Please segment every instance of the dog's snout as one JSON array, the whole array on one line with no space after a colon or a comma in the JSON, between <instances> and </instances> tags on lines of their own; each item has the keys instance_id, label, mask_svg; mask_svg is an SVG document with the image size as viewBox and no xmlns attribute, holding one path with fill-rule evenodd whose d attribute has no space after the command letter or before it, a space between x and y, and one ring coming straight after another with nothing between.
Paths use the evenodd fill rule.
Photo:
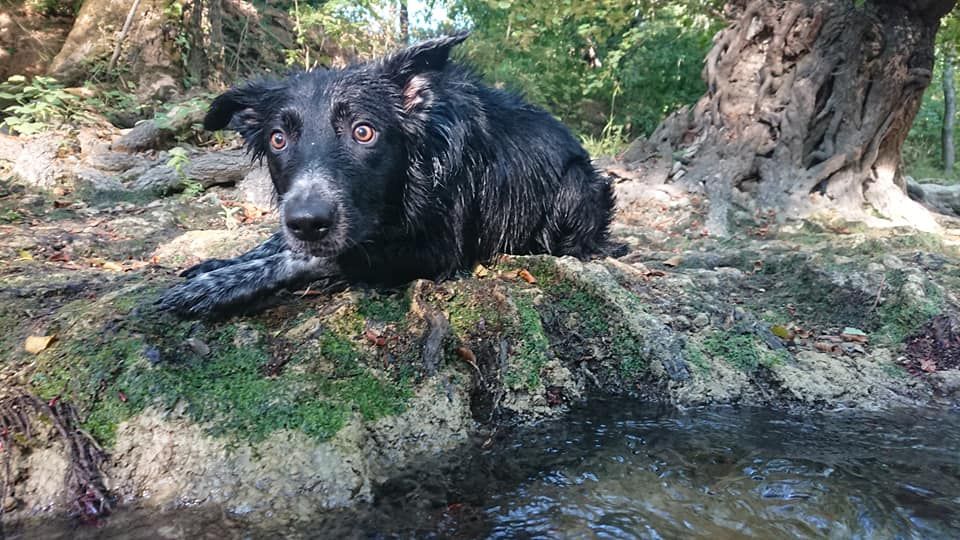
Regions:
<instances>
[{"instance_id":1,"label":"dog's snout","mask_svg":"<svg viewBox=\"0 0 960 540\"><path fill-rule=\"evenodd\" d=\"M285 207L285 224L292 234L302 241L311 242L317 241L324 237L333 225L336 218L336 207L329 202L313 198L309 198L303 201Z\"/></svg>"}]
</instances>

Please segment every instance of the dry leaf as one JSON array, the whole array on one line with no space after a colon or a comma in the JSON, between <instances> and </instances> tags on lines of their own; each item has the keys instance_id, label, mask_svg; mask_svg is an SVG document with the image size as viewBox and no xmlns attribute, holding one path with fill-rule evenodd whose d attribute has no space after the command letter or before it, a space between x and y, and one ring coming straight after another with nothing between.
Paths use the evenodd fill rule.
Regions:
<instances>
[{"instance_id":1,"label":"dry leaf","mask_svg":"<svg viewBox=\"0 0 960 540\"><path fill-rule=\"evenodd\" d=\"M868 337L866 333L859 329L851 327L846 327L842 332L840 337L845 341L855 342L860 343L865 343L868 341Z\"/></svg>"},{"instance_id":2,"label":"dry leaf","mask_svg":"<svg viewBox=\"0 0 960 540\"><path fill-rule=\"evenodd\" d=\"M461 358L462 359L476 369L478 368L476 361L476 357L472 350L467 347L461 346L456 349L456 351Z\"/></svg>"},{"instance_id":3,"label":"dry leaf","mask_svg":"<svg viewBox=\"0 0 960 540\"><path fill-rule=\"evenodd\" d=\"M822 352L827 353L834 353L838 347L832 343L820 341L814 344L815 348Z\"/></svg>"},{"instance_id":4,"label":"dry leaf","mask_svg":"<svg viewBox=\"0 0 960 540\"><path fill-rule=\"evenodd\" d=\"M535 284L537 281L535 277L526 269L522 269L518 271L518 276L522 279L529 284Z\"/></svg>"},{"instance_id":5,"label":"dry leaf","mask_svg":"<svg viewBox=\"0 0 960 540\"><path fill-rule=\"evenodd\" d=\"M937 366L935 361L928 358L925 358L920 361L920 368L925 372L929 373L933 373L937 371Z\"/></svg>"},{"instance_id":6,"label":"dry leaf","mask_svg":"<svg viewBox=\"0 0 960 540\"><path fill-rule=\"evenodd\" d=\"M674 255L676 256L671 257L663 262L664 266L675 267L680 265L683 261L683 257L679 255Z\"/></svg>"},{"instance_id":7,"label":"dry leaf","mask_svg":"<svg viewBox=\"0 0 960 540\"><path fill-rule=\"evenodd\" d=\"M28 336L25 342L24 347L27 352L34 354L38 354L47 348L54 338L56 336Z\"/></svg>"},{"instance_id":8,"label":"dry leaf","mask_svg":"<svg viewBox=\"0 0 960 540\"><path fill-rule=\"evenodd\" d=\"M782 325L773 325L770 329L773 334L779 338L789 341L793 339L794 335L788 328Z\"/></svg>"},{"instance_id":9,"label":"dry leaf","mask_svg":"<svg viewBox=\"0 0 960 540\"><path fill-rule=\"evenodd\" d=\"M121 265L115 262L107 261L102 264L103 269L114 271L117 272L121 272L125 269Z\"/></svg>"}]
</instances>

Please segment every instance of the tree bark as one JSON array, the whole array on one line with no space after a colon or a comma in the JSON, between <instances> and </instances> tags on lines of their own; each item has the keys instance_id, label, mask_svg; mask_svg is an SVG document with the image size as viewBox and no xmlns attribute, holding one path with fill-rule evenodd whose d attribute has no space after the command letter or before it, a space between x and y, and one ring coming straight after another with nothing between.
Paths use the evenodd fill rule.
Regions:
<instances>
[{"instance_id":1,"label":"tree bark","mask_svg":"<svg viewBox=\"0 0 960 540\"><path fill-rule=\"evenodd\" d=\"M955 49L947 46L944 56L943 90L944 94L944 116L942 128L942 148L944 171L948 176L953 173L955 161L955 147L954 140L956 109L955 64Z\"/></svg>"},{"instance_id":2,"label":"tree bark","mask_svg":"<svg viewBox=\"0 0 960 540\"><path fill-rule=\"evenodd\" d=\"M136 15L123 33L124 23L131 10L131 3L126 0L85 0L61 49L48 68L49 74L68 84L78 84L98 73L103 76L112 52L117 51L117 65L125 70L125 76L138 82L137 95L143 99L168 97L177 87L178 71L171 59L173 55L173 42L166 38L164 8L167 0L144 0L140 2Z\"/></svg>"},{"instance_id":3,"label":"tree bark","mask_svg":"<svg viewBox=\"0 0 960 540\"><path fill-rule=\"evenodd\" d=\"M408 4L407 0L398 0L399 6L399 14L400 36L401 42L405 45L409 43L409 17Z\"/></svg>"},{"instance_id":4,"label":"tree bark","mask_svg":"<svg viewBox=\"0 0 960 540\"><path fill-rule=\"evenodd\" d=\"M750 208L774 209L782 219L805 216L826 204L853 215L869 216L865 203L890 219L933 230L937 225L923 209L905 196L899 172L901 147L919 107L922 94L931 81L935 37L940 18L952 8L957 0L932 0L915 2L832 0L734 0L725 4L729 25L716 36L702 72L708 89L691 110L683 110L667 118L646 143L636 143L625 156L637 155L639 147L656 147L662 156L678 156L684 166L670 176L676 182L708 194L714 203L706 220L711 234L726 235L728 206L735 202Z\"/></svg>"},{"instance_id":5,"label":"tree bark","mask_svg":"<svg viewBox=\"0 0 960 540\"><path fill-rule=\"evenodd\" d=\"M187 70L189 76L195 84L213 88L222 85L221 75L225 70L224 62L223 9L222 0L191 0L186 4L184 15L186 29L190 45L187 51Z\"/></svg>"}]
</instances>

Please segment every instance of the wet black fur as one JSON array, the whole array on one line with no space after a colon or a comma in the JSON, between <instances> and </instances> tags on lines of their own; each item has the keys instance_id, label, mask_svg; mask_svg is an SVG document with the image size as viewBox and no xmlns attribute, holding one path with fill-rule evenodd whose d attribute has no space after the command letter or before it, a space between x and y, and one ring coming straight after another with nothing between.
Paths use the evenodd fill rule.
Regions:
<instances>
[{"instance_id":1,"label":"wet black fur","mask_svg":"<svg viewBox=\"0 0 960 540\"><path fill-rule=\"evenodd\" d=\"M596 173L585 150L563 125L547 113L511 93L487 87L470 70L448 60L449 50L467 37L462 34L426 41L377 62L354 65L342 70L302 72L280 81L259 81L229 90L214 101L203 123L207 129L237 129L255 158L267 161L284 217L288 197L316 196L336 206L337 221L319 242L301 242L285 227L264 244L237 259L208 261L183 272L188 280L166 291L159 301L162 308L193 316L237 311L277 291L318 280L391 286L418 278L445 279L501 253L518 254L546 253L584 258L608 251L608 229L614 202L610 184ZM368 122L378 131L373 144L359 145L350 135L357 122ZM287 133L287 147L279 153L270 148L269 138L276 128Z\"/></svg>"}]
</instances>

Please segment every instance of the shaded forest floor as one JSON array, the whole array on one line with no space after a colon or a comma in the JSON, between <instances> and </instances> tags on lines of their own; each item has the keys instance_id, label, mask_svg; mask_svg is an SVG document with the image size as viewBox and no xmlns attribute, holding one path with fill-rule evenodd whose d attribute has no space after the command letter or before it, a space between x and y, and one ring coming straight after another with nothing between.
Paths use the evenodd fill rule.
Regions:
<instances>
[{"instance_id":1,"label":"shaded forest floor","mask_svg":"<svg viewBox=\"0 0 960 540\"><path fill-rule=\"evenodd\" d=\"M267 237L277 224L265 197L265 179L238 151L190 149L185 169L202 178L194 183L171 163L167 149L116 149L92 135L75 145L55 144L53 153L27 149L0 157L0 178L36 169L43 181L8 178L0 183L0 416L7 431L0 437L13 472L3 478L4 509L22 517L49 508L84 510L83 480L65 490L77 446L40 418L69 406L68 427L85 436L80 445L103 448L104 461L92 471L120 501L147 497L158 505L214 502L258 512L281 512L305 503L334 508L369 496L371 486L418 456L456 447L475 436L492 445L503 426L562 413L566 405L595 393L625 393L684 406L736 403L807 409L872 408L958 403L960 399L960 235L956 223L945 221L944 235L894 229L876 230L828 216L780 226L768 215L736 214L737 234L722 240L703 235L703 202L668 185L618 184L621 208L613 231L631 249L625 257L587 262L549 257L506 257L457 280L440 283L421 281L394 292L358 288L332 295L292 291L263 313L224 321L181 321L152 310L152 302L182 268L206 258L236 255ZM20 395L36 396L51 407L30 415L13 403ZM243 187L212 185L198 168L205 161L218 163L210 177L234 179ZM28 168L36 164L49 153L49 166ZM7 148L24 143L5 137Z\"/></svg>"}]
</instances>

